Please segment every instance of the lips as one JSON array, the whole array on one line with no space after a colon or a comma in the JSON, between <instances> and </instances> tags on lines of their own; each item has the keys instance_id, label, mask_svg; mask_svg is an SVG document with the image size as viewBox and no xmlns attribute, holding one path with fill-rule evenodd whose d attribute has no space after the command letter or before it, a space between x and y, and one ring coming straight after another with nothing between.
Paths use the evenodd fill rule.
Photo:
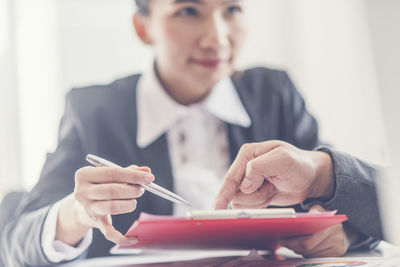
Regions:
<instances>
[{"instance_id":1,"label":"lips","mask_svg":"<svg viewBox=\"0 0 400 267\"><path fill-rule=\"evenodd\" d=\"M198 65L208 68L217 68L220 64L224 62L222 59L192 59L191 62Z\"/></svg>"}]
</instances>

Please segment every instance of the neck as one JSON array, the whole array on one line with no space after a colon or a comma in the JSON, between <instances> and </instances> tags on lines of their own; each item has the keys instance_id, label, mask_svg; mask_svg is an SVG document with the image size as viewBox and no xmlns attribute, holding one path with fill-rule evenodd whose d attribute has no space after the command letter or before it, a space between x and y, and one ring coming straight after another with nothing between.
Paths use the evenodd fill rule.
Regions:
<instances>
[{"instance_id":1,"label":"neck","mask_svg":"<svg viewBox=\"0 0 400 267\"><path fill-rule=\"evenodd\" d=\"M156 75L160 82L162 86L169 95L173 99L178 103L182 105L188 105L196 103L201 101L208 95L212 88L207 88L192 84L185 84L184 79L180 81L175 81L172 79L168 79L164 76L163 76L158 67L155 63L154 67Z\"/></svg>"}]
</instances>

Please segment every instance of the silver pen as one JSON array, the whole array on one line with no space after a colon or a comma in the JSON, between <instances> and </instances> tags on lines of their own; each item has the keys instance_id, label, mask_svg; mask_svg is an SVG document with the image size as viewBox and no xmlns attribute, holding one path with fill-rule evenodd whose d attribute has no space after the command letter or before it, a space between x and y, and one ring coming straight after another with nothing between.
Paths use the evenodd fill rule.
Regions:
<instances>
[{"instance_id":1,"label":"silver pen","mask_svg":"<svg viewBox=\"0 0 400 267\"><path fill-rule=\"evenodd\" d=\"M153 183L149 183L151 184L140 184L140 186L144 188L146 190L163 198L171 201L175 203L190 207L191 205L190 203L174 193L164 188ZM109 161L94 155L90 154L86 155L86 160L93 165L97 167L102 167L100 166L108 167L121 168L121 166Z\"/></svg>"}]
</instances>

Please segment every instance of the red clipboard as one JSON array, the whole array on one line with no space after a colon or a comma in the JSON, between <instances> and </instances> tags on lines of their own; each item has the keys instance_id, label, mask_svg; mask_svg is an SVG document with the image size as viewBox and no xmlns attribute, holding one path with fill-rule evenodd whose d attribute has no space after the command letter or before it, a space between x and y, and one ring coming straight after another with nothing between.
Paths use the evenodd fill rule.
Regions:
<instances>
[{"instance_id":1,"label":"red clipboard","mask_svg":"<svg viewBox=\"0 0 400 267\"><path fill-rule=\"evenodd\" d=\"M112 249L113 253L123 253L124 249L158 249L183 249L187 250L194 249L238 249L245 250L249 249L268 250L274 250L279 248L279 239L283 237L289 237L313 234L331 226L347 220L346 215L334 215L334 213L311 214L309 213L296 213L296 217L290 218L246 218L224 219L205 219L179 218L172 216L158 216L145 213L141 213L138 220L136 220L124 236L129 237L137 237L139 241L137 244L126 246L117 246Z\"/></svg>"}]
</instances>

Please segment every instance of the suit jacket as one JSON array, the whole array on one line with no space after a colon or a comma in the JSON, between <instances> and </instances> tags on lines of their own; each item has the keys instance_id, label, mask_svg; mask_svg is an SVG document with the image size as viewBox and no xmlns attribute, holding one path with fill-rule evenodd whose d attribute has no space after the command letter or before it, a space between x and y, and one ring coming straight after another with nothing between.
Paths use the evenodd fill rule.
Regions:
<instances>
[{"instance_id":1,"label":"suit jacket","mask_svg":"<svg viewBox=\"0 0 400 267\"><path fill-rule=\"evenodd\" d=\"M41 249L41 232L46 215L52 204L72 193L74 189L74 172L83 166L89 165L85 161L86 154L91 153L106 158L123 166L134 164L150 166L157 179L158 184L170 190L174 188L166 134L158 138L155 142L144 148L139 148L136 143L137 126L136 105L136 86L140 75L133 75L116 81L108 85L74 89L67 94L65 112L60 123L58 145L53 153L48 154L38 183L22 202L15 218L10 219L2 237L1 254L3 260L16 266L31 265L45 265L50 263ZM285 72L263 68L256 68L233 74L232 79L245 108L252 121L252 125L248 128L227 124L228 139L230 147L230 158L232 162L243 143L271 140L283 140L300 148L312 150L319 144L317 122L307 110L303 99ZM152 194L144 194L138 201L137 209L133 213L113 216L114 227L124 233L138 216L140 212L144 211L154 214L172 214L172 204ZM365 221L362 216L363 209L347 208L353 204L344 201L352 201L353 194L346 195L348 190L338 184L333 198L327 201L327 207L346 211L354 225L367 235L380 238L380 226L374 223L365 229ZM373 169L358 160L354 171L349 174L341 164L346 155L329 150L333 157L340 158L334 163L340 165L335 170L344 170L346 177L356 174L355 178L341 180L342 173L337 173L336 181L359 188L360 183L364 187L359 190L361 199L374 191L373 176ZM92 243L87 253L87 257L105 256L113 244L105 239L101 233L95 229ZM313 203L320 200L310 200L308 204ZM344 165L354 164L346 161ZM370 202L374 203L374 194ZM308 208L305 203L302 208Z\"/></svg>"}]
</instances>

